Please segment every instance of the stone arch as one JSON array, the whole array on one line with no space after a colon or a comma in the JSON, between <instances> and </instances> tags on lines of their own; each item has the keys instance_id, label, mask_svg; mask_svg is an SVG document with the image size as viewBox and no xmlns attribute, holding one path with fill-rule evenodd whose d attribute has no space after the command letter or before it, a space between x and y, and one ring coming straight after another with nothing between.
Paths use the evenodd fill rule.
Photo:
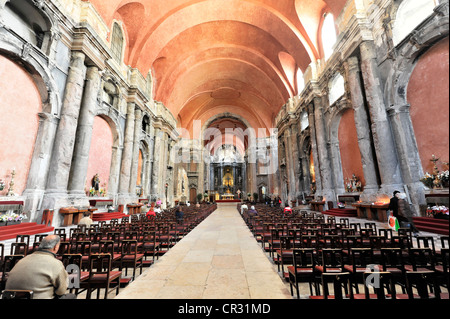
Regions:
<instances>
[{"instance_id":1,"label":"stone arch","mask_svg":"<svg viewBox=\"0 0 450 319\"><path fill-rule=\"evenodd\" d=\"M391 68L385 87L385 94L388 110L400 106L408 105L406 92L410 77L417 63L419 57L437 42L449 36L448 18L449 7L449 3L445 2L434 9L435 13L427 22L418 29L413 30L407 41L402 42L400 46L396 48L398 56Z\"/></svg>"}]
</instances>

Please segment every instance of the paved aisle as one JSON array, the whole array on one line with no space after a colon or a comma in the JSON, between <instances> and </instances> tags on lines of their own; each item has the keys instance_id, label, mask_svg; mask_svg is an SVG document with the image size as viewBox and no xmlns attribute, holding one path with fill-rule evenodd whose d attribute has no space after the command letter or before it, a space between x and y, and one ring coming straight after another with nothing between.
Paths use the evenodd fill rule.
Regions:
<instances>
[{"instance_id":1,"label":"paved aisle","mask_svg":"<svg viewBox=\"0 0 450 319\"><path fill-rule=\"evenodd\" d=\"M290 293L276 272L276 268L268 259L254 238L236 209L236 204L219 204L218 209L200 224L126 288L122 289L116 299L291 299Z\"/></svg>"}]
</instances>

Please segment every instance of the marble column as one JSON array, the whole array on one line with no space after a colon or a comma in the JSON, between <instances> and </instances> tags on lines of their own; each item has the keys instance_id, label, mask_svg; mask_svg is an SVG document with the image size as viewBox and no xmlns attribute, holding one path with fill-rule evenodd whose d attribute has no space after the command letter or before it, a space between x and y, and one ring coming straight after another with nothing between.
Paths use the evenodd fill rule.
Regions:
<instances>
[{"instance_id":1,"label":"marble column","mask_svg":"<svg viewBox=\"0 0 450 319\"><path fill-rule=\"evenodd\" d=\"M59 208L71 205L89 205L88 200L76 203L69 200L67 192L74 148L79 115L83 92L86 72L85 59L85 55L80 52L72 52L71 61L66 82L65 92L62 104L59 123L56 132L49 168L45 193L42 202L41 209L54 209L55 212L52 224L58 228L62 223L63 218L59 213Z\"/></svg>"},{"instance_id":2,"label":"marble column","mask_svg":"<svg viewBox=\"0 0 450 319\"><path fill-rule=\"evenodd\" d=\"M324 120L323 105L322 98L318 97L313 98L314 108L314 117L315 123L316 139L318 154L318 159L320 163L319 172L316 171L316 177L318 173L321 178L321 192L323 197L328 201L335 201L336 199L333 184L333 179L332 175L331 162L327 146L328 142Z\"/></svg>"},{"instance_id":3,"label":"marble column","mask_svg":"<svg viewBox=\"0 0 450 319\"><path fill-rule=\"evenodd\" d=\"M152 194L156 199L161 198L162 192L160 188L160 180L162 179L161 175L162 171L160 170L161 154L161 149L163 133L160 128L155 128L154 145L153 165L152 174Z\"/></svg>"},{"instance_id":4,"label":"marble column","mask_svg":"<svg viewBox=\"0 0 450 319\"><path fill-rule=\"evenodd\" d=\"M298 123L293 123L290 128L291 131L290 136L290 141L292 153L292 158L293 164L292 162L293 170L293 179L294 179L292 184L294 188L293 189L293 196L294 196L293 200L296 200L299 194L300 190L300 177L299 179L300 173L299 153L298 144L298 139L299 123L297 122Z\"/></svg>"},{"instance_id":5,"label":"marble column","mask_svg":"<svg viewBox=\"0 0 450 319\"><path fill-rule=\"evenodd\" d=\"M424 188L422 183L420 180L423 175L422 163L419 156L419 152L417 144L409 111L410 105L404 105L402 106L396 106L390 109L388 113L397 148L397 153L400 160L400 165L403 179L408 188L408 192L416 215L419 215L419 212L424 214L426 209L426 201Z\"/></svg>"},{"instance_id":6,"label":"marble column","mask_svg":"<svg viewBox=\"0 0 450 319\"><path fill-rule=\"evenodd\" d=\"M85 80L86 68L84 64L85 60L85 55L80 52L73 52L67 80L59 124L57 129L48 179L47 184L47 193L56 193L67 194L67 190L72 159L75 143L76 134Z\"/></svg>"},{"instance_id":7,"label":"marble column","mask_svg":"<svg viewBox=\"0 0 450 319\"><path fill-rule=\"evenodd\" d=\"M120 172L119 187L119 197L123 197L122 198L121 204L127 204L123 201L130 196L130 190L131 170L133 154L134 138L135 116L135 103L128 103L126 123L124 137L124 142L122 154L121 168Z\"/></svg>"},{"instance_id":8,"label":"marble column","mask_svg":"<svg viewBox=\"0 0 450 319\"><path fill-rule=\"evenodd\" d=\"M39 204L41 201L45 191L46 183L48 176L53 145L58 124L58 120L52 114L46 113L39 113L39 126L34 150L28 175L26 188L22 195L27 198L23 212L30 213L28 216L30 222L40 222L42 214L39 214Z\"/></svg>"},{"instance_id":9,"label":"marble column","mask_svg":"<svg viewBox=\"0 0 450 319\"><path fill-rule=\"evenodd\" d=\"M133 144L132 157L130 177L129 192L131 194L134 196L136 195L137 177L138 173L139 157L139 153L141 140L142 130L142 111L139 107L135 109L134 131ZM144 166L141 168L144 169Z\"/></svg>"},{"instance_id":10,"label":"marble column","mask_svg":"<svg viewBox=\"0 0 450 319\"><path fill-rule=\"evenodd\" d=\"M380 192L386 194L391 194L394 189L398 189L402 187L402 178L396 150L390 125L387 115L379 73L376 58L375 48L373 42L365 41L360 44L361 65L361 69L364 80L365 95L368 103L371 120L372 132L375 150L381 182L381 187Z\"/></svg>"},{"instance_id":11,"label":"marble column","mask_svg":"<svg viewBox=\"0 0 450 319\"><path fill-rule=\"evenodd\" d=\"M370 201L377 199L372 196L377 193L378 189L377 167L372 145L371 133L368 115L366 109L363 91L363 86L361 82L361 71L359 65L359 61L357 57L350 57L345 64L351 97L352 104L354 111L354 116L362 165L365 182L363 194L361 195L361 199Z\"/></svg>"},{"instance_id":12,"label":"marble column","mask_svg":"<svg viewBox=\"0 0 450 319\"><path fill-rule=\"evenodd\" d=\"M79 197L85 197L85 186L86 177L89 182L89 177L86 176L89 162L89 154L92 137L93 126L97 105L97 98L100 87L100 77L98 67L89 67L87 70L84 94L79 117L79 122L76 135L76 141L70 175L68 188L70 196Z\"/></svg>"}]
</instances>

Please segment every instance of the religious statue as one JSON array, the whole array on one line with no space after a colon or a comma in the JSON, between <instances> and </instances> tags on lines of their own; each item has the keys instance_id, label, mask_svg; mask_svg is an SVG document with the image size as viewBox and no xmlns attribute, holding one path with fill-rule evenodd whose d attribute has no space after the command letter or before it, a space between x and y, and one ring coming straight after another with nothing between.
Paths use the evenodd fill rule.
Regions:
<instances>
[{"instance_id":1,"label":"religious statue","mask_svg":"<svg viewBox=\"0 0 450 319\"><path fill-rule=\"evenodd\" d=\"M100 187L100 179L98 174L99 173L95 174L92 180L92 186L96 192L97 191L98 191Z\"/></svg>"}]
</instances>

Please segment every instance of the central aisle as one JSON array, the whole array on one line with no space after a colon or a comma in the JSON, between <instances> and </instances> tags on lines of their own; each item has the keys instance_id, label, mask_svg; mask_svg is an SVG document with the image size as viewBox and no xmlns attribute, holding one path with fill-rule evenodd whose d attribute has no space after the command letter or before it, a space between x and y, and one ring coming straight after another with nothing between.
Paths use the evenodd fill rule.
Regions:
<instances>
[{"instance_id":1,"label":"central aisle","mask_svg":"<svg viewBox=\"0 0 450 319\"><path fill-rule=\"evenodd\" d=\"M277 273L276 268L268 259L240 216L235 203L230 204L220 203L216 211L200 224L133 282L121 291L114 299L292 299L288 290Z\"/></svg>"}]
</instances>

